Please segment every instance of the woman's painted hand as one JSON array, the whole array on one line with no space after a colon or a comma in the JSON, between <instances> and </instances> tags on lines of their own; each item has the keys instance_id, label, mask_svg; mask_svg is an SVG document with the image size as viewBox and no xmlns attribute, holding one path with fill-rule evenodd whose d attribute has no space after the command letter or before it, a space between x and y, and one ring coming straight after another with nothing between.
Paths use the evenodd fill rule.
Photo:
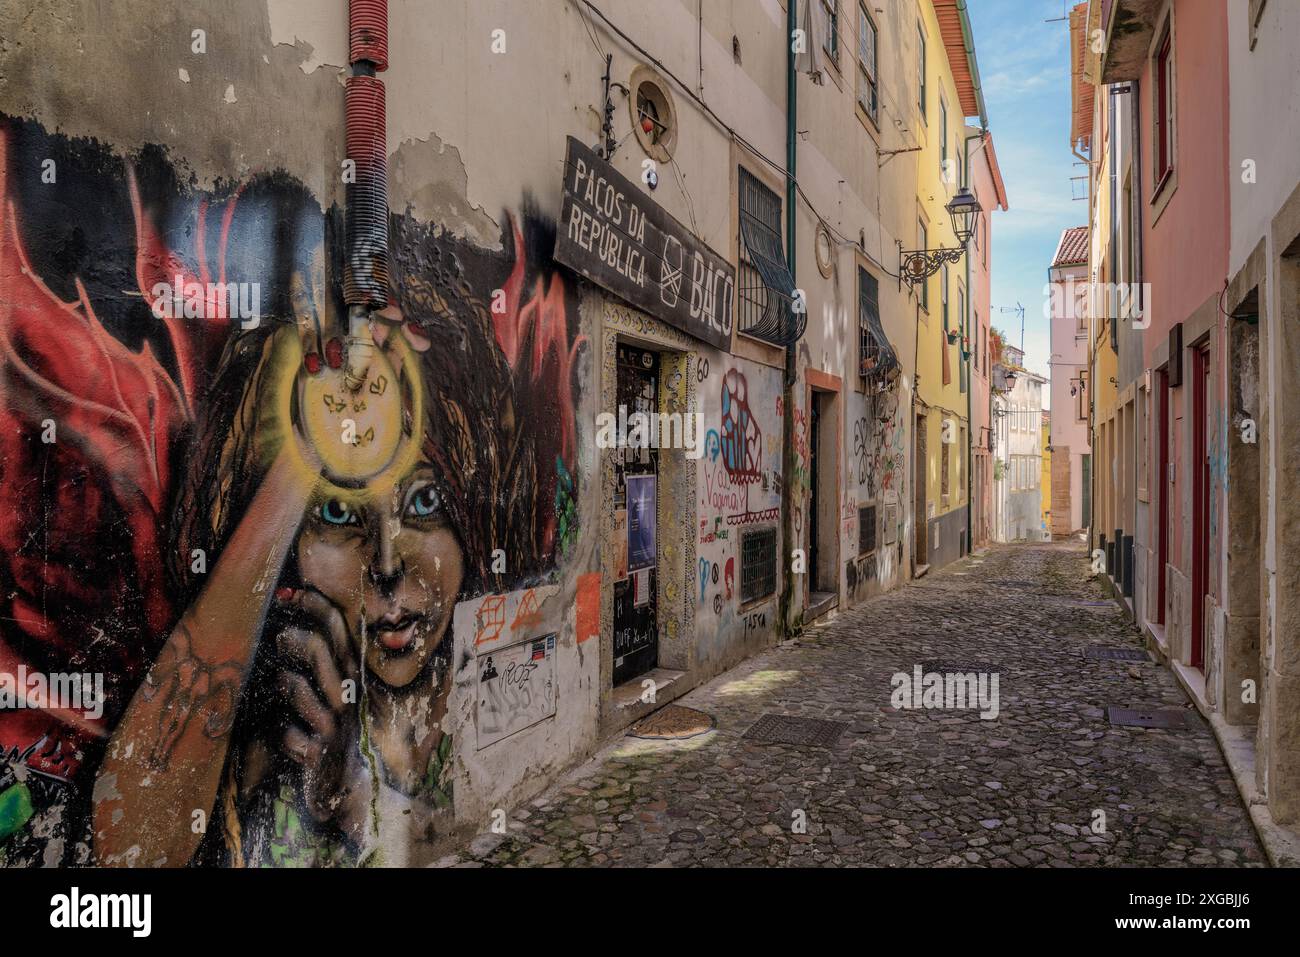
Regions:
<instances>
[{"instance_id":1,"label":"woman's painted hand","mask_svg":"<svg viewBox=\"0 0 1300 957\"><path fill-rule=\"evenodd\" d=\"M313 589L301 589L280 596L282 604L298 611L301 623L282 628L275 642L280 665L276 680L288 721L280 744L282 752L302 768L303 795L307 808L317 821L333 821L350 841L361 843L373 791L372 775L361 749L360 672L348 640L347 629L340 611L322 595Z\"/></svg>"}]
</instances>

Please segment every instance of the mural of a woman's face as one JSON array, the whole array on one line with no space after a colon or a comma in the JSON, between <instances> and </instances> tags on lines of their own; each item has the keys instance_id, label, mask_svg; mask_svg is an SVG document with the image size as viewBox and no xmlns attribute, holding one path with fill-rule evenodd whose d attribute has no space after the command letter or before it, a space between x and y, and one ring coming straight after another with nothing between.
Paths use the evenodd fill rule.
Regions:
<instances>
[{"instance_id":1,"label":"mural of a woman's face","mask_svg":"<svg viewBox=\"0 0 1300 957\"><path fill-rule=\"evenodd\" d=\"M342 612L354 650L373 676L392 688L405 687L420 674L446 634L464 577L464 555L433 483L432 467L420 463L402 480L383 492L330 490L317 496L300 530L296 548L299 575L304 586L319 591Z\"/></svg>"}]
</instances>

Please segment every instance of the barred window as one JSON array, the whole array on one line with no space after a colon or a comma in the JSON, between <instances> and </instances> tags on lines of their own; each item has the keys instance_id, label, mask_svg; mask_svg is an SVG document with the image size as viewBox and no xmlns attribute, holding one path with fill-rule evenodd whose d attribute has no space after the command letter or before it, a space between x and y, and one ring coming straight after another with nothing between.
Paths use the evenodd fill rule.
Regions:
<instances>
[{"instance_id":1,"label":"barred window","mask_svg":"<svg viewBox=\"0 0 1300 957\"><path fill-rule=\"evenodd\" d=\"M859 555L865 555L876 550L877 540L877 509L874 504L859 507L858 513L859 525Z\"/></svg>"},{"instance_id":2,"label":"barred window","mask_svg":"<svg viewBox=\"0 0 1300 957\"><path fill-rule=\"evenodd\" d=\"M738 300L738 331L777 345L785 345L795 341L803 334L807 318L806 306L796 313L794 299L794 283L787 264L782 235L782 200L744 167L740 167L738 181L739 200L740 252Z\"/></svg>"},{"instance_id":3,"label":"barred window","mask_svg":"<svg viewBox=\"0 0 1300 957\"><path fill-rule=\"evenodd\" d=\"M880 318L878 280L860 265L858 269L859 293L859 317L860 361L859 372L863 377L880 382L892 371L898 368L897 356L884 333Z\"/></svg>"},{"instance_id":4,"label":"barred window","mask_svg":"<svg viewBox=\"0 0 1300 957\"><path fill-rule=\"evenodd\" d=\"M776 585L776 528L766 528L745 533L741 539L741 575L740 590L742 603L769 596L775 593Z\"/></svg>"}]
</instances>

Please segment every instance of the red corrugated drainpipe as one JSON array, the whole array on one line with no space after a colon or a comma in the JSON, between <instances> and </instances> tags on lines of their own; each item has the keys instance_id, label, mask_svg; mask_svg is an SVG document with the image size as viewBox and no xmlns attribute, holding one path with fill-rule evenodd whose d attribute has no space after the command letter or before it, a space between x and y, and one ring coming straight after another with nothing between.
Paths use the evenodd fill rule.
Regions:
<instances>
[{"instance_id":1,"label":"red corrugated drainpipe","mask_svg":"<svg viewBox=\"0 0 1300 957\"><path fill-rule=\"evenodd\" d=\"M349 332L347 346L347 383L359 389L374 347L368 324L370 310L384 308L388 303L389 273L385 86L375 74L388 68L388 0L349 0L349 57L352 73L345 86L347 157L355 163L354 180L346 185L346 236L347 258L344 277L344 299L349 308Z\"/></svg>"}]
</instances>

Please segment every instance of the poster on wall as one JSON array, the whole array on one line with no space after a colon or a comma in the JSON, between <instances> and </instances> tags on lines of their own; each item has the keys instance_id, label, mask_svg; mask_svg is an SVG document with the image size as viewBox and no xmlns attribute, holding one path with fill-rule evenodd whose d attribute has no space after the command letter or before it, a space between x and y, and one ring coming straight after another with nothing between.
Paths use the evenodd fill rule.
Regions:
<instances>
[{"instance_id":1,"label":"poster on wall","mask_svg":"<svg viewBox=\"0 0 1300 957\"><path fill-rule=\"evenodd\" d=\"M627 515L628 571L633 572L655 566L656 552L656 475L627 476Z\"/></svg>"}]
</instances>

